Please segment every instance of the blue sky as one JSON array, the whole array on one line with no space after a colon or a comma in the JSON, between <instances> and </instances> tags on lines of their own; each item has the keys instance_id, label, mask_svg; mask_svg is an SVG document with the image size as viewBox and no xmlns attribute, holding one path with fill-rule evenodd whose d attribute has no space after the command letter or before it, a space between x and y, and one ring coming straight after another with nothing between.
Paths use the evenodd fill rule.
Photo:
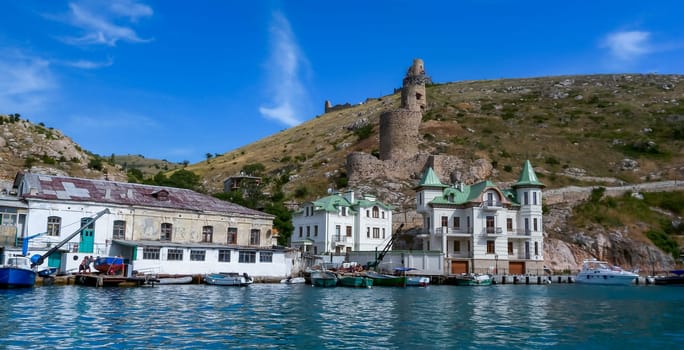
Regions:
<instances>
[{"instance_id":1,"label":"blue sky","mask_svg":"<svg viewBox=\"0 0 684 350\"><path fill-rule=\"evenodd\" d=\"M441 1L363 0L333 1L308 0L294 1L139 1L131 0L85 1L4 0L0 5L0 113L19 113L25 119L59 129L85 149L104 156L115 154L135 154L177 162L206 160L206 153L222 154L321 115L325 99L334 103L359 103L370 97L382 97L400 87L403 75L414 58L423 58L427 72L435 82L600 73L684 73L684 5L679 1Z\"/></svg>"}]
</instances>

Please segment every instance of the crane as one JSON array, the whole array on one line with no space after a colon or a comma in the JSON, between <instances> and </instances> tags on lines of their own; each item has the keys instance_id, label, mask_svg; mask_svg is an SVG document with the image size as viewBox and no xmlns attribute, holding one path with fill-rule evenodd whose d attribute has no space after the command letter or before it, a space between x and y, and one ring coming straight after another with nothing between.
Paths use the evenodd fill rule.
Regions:
<instances>
[{"instance_id":1,"label":"crane","mask_svg":"<svg viewBox=\"0 0 684 350\"><path fill-rule=\"evenodd\" d=\"M387 253L391 248L396 240L397 240L404 225L403 222L397 229L385 246L383 248L381 252L377 256L374 262L369 262L365 265L366 270L377 269L377 267L382 261Z\"/></svg>"},{"instance_id":2,"label":"crane","mask_svg":"<svg viewBox=\"0 0 684 350\"><path fill-rule=\"evenodd\" d=\"M55 252L65 244L72 239L78 234L89 226L102 216L110 213L109 209L104 209L96 214L96 215L89 220L77 230L66 238L54 246L42 255L36 254L30 257L32 268L39 265L43 264L44 260L48 257ZM33 237L32 235L29 239Z\"/></svg>"}]
</instances>

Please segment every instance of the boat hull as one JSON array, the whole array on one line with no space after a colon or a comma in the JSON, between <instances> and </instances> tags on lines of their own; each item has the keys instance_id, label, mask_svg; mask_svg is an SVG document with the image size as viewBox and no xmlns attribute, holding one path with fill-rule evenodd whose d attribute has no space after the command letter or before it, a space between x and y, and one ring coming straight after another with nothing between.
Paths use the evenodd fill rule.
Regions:
<instances>
[{"instance_id":1,"label":"boat hull","mask_svg":"<svg viewBox=\"0 0 684 350\"><path fill-rule=\"evenodd\" d=\"M365 288L371 288L373 285L373 281L371 278L360 276L344 276L340 278L340 286L348 287Z\"/></svg>"},{"instance_id":2,"label":"boat hull","mask_svg":"<svg viewBox=\"0 0 684 350\"><path fill-rule=\"evenodd\" d=\"M487 286L492 285L493 282L491 276L473 276L475 277L468 276L463 277L458 277L455 279L456 285L461 286Z\"/></svg>"},{"instance_id":3,"label":"boat hull","mask_svg":"<svg viewBox=\"0 0 684 350\"><path fill-rule=\"evenodd\" d=\"M100 257L94 260L93 266L98 272L105 274L113 275L118 274L123 274L124 270L124 265L123 258L117 257Z\"/></svg>"},{"instance_id":4,"label":"boat hull","mask_svg":"<svg viewBox=\"0 0 684 350\"><path fill-rule=\"evenodd\" d=\"M639 276L628 274L621 274L599 273L590 273L588 274L578 274L575 278L575 283L584 284L607 285L628 285L633 284L635 280Z\"/></svg>"},{"instance_id":5,"label":"boat hull","mask_svg":"<svg viewBox=\"0 0 684 350\"><path fill-rule=\"evenodd\" d=\"M190 276L176 276L172 277L168 276L170 277L157 277L157 284L188 284L192 282L194 277Z\"/></svg>"},{"instance_id":6,"label":"boat hull","mask_svg":"<svg viewBox=\"0 0 684 350\"><path fill-rule=\"evenodd\" d=\"M305 278L303 277L292 277L294 278L289 278L283 279L279 282L282 284L302 284L306 282Z\"/></svg>"},{"instance_id":7,"label":"boat hull","mask_svg":"<svg viewBox=\"0 0 684 350\"><path fill-rule=\"evenodd\" d=\"M367 273L365 277L372 278L374 286L384 286L399 287L403 287L407 286L407 276L399 276L387 275L376 273Z\"/></svg>"},{"instance_id":8,"label":"boat hull","mask_svg":"<svg viewBox=\"0 0 684 350\"><path fill-rule=\"evenodd\" d=\"M657 285L678 285L684 284L684 276L670 276L666 277L656 277L653 282Z\"/></svg>"},{"instance_id":9,"label":"boat hull","mask_svg":"<svg viewBox=\"0 0 684 350\"><path fill-rule=\"evenodd\" d=\"M311 275L311 282L313 286L320 287L333 287L337 286L338 282L338 278L333 273L327 272L313 272Z\"/></svg>"},{"instance_id":10,"label":"boat hull","mask_svg":"<svg viewBox=\"0 0 684 350\"><path fill-rule=\"evenodd\" d=\"M230 274L211 274L204 277L204 279L206 284L214 285L227 286L246 286L252 284L253 280L246 275Z\"/></svg>"},{"instance_id":11,"label":"boat hull","mask_svg":"<svg viewBox=\"0 0 684 350\"><path fill-rule=\"evenodd\" d=\"M21 288L32 287L35 285L36 277L36 272L32 270L23 268L13 267L0 267L0 288Z\"/></svg>"},{"instance_id":12,"label":"boat hull","mask_svg":"<svg viewBox=\"0 0 684 350\"><path fill-rule=\"evenodd\" d=\"M407 276L406 286L415 286L424 287L428 286L430 282L430 278L429 277L419 276Z\"/></svg>"}]
</instances>

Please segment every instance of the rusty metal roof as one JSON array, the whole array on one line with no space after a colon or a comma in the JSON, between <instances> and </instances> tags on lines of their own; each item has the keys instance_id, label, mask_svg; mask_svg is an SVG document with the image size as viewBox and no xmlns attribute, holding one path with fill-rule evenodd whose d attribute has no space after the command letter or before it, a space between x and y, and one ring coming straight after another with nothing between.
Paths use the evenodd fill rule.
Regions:
<instances>
[{"instance_id":1,"label":"rusty metal roof","mask_svg":"<svg viewBox=\"0 0 684 350\"><path fill-rule=\"evenodd\" d=\"M54 176L29 173L20 174L22 184L19 196L27 199L58 200L68 202L92 202L106 205L110 204L157 208L165 208L201 212L212 212L235 215L255 216L272 219L273 215L248 208L207 195L186 189L102 180Z\"/></svg>"}]
</instances>

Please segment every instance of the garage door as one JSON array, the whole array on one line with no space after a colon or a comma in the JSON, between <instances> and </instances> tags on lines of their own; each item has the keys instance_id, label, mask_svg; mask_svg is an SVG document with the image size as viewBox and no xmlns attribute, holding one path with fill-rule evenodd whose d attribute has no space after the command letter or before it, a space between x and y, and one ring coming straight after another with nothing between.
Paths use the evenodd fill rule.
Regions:
<instances>
[{"instance_id":1,"label":"garage door","mask_svg":"<svg viewBox=\"0 0 684 350\"><path fill-rule=\"evenodd\" d=\"M468 273L468 262L466 261L452 261L451 264L451 273L453 274L457 274Z\"/></svg>"},{"instance_id":2,"label":"garage door","mask_svg":"<svg viewBox=\"0 0 684 350\"><path fill-rule=\"evenodd\" d=\"M514 275L518 274L520 275L525 274L525 263L523 262L510 262L509 265L509 273Z\"/></svg>"}]
</instances>

